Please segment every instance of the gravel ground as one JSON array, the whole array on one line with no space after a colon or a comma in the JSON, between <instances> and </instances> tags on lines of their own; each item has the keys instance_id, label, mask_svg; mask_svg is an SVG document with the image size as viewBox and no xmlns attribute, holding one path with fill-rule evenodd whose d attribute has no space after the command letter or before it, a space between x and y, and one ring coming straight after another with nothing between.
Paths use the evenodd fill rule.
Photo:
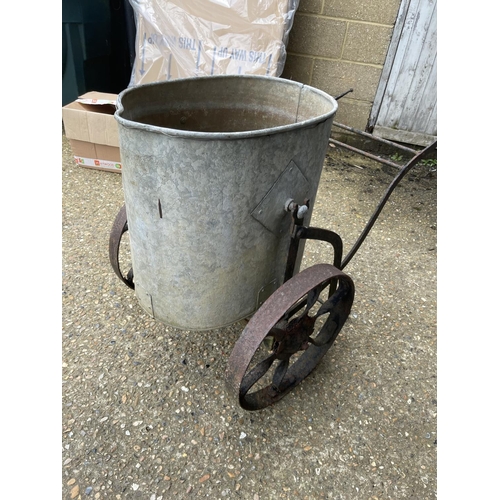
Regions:
<instances>
[{"instance_id":1,"label":"gravel ground","mask_svg":"<svg viewBox=\"0 0 500 500\"><path fill-rule=\"evenodd\" d=\"M123 202L120 174L75 167L69 145L63 134L62 160L63 215L62 376L62 498L140 499L157 500L170 498L315 499L435 499L437 489L436 294L436 173L422 165L406 176L396 189L364 244L344 271L354 279L356 295L351 314L337 340L310 377L276 405L257 412L245 412L225 393L224 374L228 357L242 330L242 324L207 332L189 332L173 329L151 319L139 306L133 293L115 277L108 260L108 239L112 222ZM350 249L395 173L376 163L331 148L325 162L312 224L336 231L343 238L346 251ZM324 245L308 243L302 266L331 261Z\"/></svg>"}]
</instances>

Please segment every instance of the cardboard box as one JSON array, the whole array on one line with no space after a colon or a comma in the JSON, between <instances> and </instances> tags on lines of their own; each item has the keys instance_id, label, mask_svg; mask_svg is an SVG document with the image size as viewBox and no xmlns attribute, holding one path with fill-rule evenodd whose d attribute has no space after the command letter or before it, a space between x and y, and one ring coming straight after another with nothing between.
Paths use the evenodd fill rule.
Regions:
<instances>
[{"instance_id":1,"label":"cardboard box","mask_svg":"<svg viewBox=\"0 0 500 500\"><path fill-rule=\"evenodd\" d=\"M81 166L120 173L122 168L119 149L118 126L114 116L117 95L98 92L90 92L81 96L75 101L62 108L63 121L66 135L71 145L76 163Z\"/></svg>"}]
</instances>

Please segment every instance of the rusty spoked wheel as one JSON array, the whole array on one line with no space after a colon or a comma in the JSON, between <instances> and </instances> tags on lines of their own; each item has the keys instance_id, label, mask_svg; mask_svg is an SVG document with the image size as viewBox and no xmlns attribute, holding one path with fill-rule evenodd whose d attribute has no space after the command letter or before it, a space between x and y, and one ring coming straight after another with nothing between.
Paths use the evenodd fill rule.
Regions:
<instances>
[{"instance_id":1,"label":"rusty spoked wheel","mask_svg":"<svg viewBox=\"0 0 500 500\"><path fill-rule=\"evenodd\" d=\"M354 285L351 278L335 267L328 264L319 264L304 270L286 282L267 299L250 320L235 345L229 359L226 374L226 383L231 394L238 400L241 407L249 411L262 409L275 403L281 399L311 373L334 342L350 312L354 297ZM325 300L321 299L322 292L326 295Z\"/></svg>"}]
</instances>

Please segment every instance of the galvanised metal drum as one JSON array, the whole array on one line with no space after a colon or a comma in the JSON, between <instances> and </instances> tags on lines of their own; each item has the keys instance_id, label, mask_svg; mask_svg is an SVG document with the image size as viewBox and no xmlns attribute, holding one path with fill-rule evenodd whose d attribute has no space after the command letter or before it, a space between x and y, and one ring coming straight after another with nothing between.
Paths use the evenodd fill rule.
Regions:
<instances>
[{"instance_id":1,"label":"galvanised metal drum","mask_svg":"<svg viewBox=\"0 0 500 500\"><path fill-rule=\"evenodd\" d=\"M304 225L310 220L337 104L336 100L322 91L300 83L278 78L243 75L223 75L169 81L128 88L118 96L116 116L119 127L123 185L135 290L139 303L153 317L168 325L187 330L214 329L247 318L283 283L293 221L287 211L292 200L299 205L309 200ZM299 269L301 255L300 251L294 269Z\"/></svg>"}]
</instances>

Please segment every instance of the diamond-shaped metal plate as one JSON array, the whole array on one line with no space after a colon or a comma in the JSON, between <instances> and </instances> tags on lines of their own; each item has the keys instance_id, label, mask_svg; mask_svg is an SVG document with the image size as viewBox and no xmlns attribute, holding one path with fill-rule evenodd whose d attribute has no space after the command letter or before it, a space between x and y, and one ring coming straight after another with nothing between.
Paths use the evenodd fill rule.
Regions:
<instances>
[{"instance_id":1,"label":"diamond-shaped metal plate","mask_svg":"<svg viewBox=\"0 0 500 500\"><path fill-rule=\"evenodd\" d=\"M285 205L288 199L293 199L296 203L303 204L306 198L310 198L310 183L292 159L290 162L261 201L250 214L267 229L278 236L283 232L290 223L290 213L285 210Z\"/></svg>"}]
</instances>

